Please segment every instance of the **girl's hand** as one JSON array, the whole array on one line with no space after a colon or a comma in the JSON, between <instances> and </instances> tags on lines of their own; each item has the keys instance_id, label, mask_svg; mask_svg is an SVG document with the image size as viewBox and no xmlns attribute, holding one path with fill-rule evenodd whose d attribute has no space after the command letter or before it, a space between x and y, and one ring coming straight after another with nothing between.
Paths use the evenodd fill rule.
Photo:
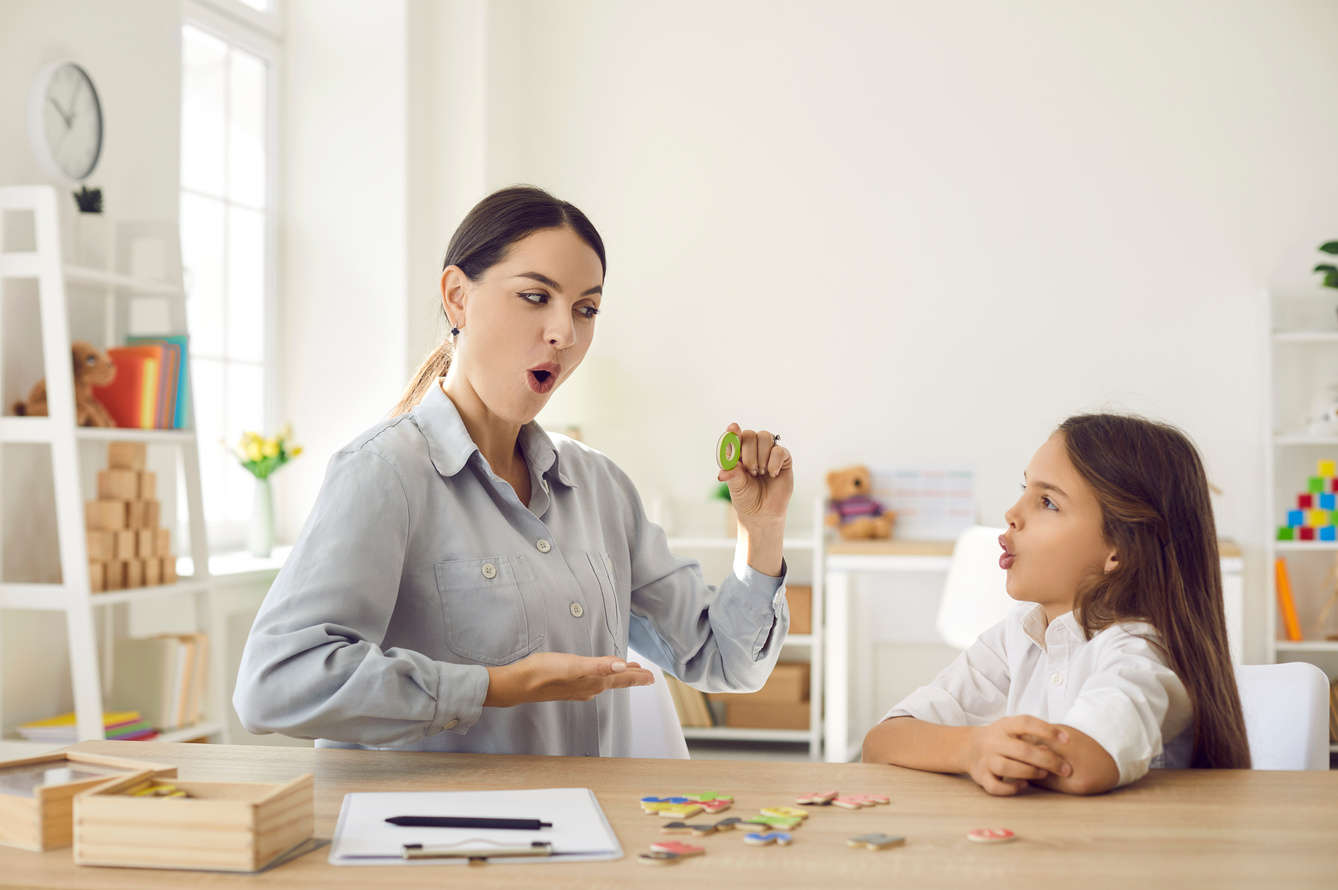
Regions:
<instances>
[{"instance_id":1,"label":"girl's hand","mask_svg":"<svg viewBox=\"0 0 1338 890\"><path fill-rule=\"evenodd\" d=\"M794 486L791 455L787 448L775 443L772 434L766 431L743 430L734 422L727 429L739 435L741 446L740 463L732 469L718 473L717 480L728 484L731 499L741 525L749 532L767 534L783 529L787 508Z\"/></svg>"},{"instance_id":2,"label":"girl's hand","mask_svg":"<svg viewBox=\"0 0 1338 890\"><path fill-rule=\"evenodd\" d=\"M986 726L977 728L973 739L965 753L964 770L990 794L1004 796L1016 794L1032 780L1042 780L1052 775L1068 777L1072 772L1072 765L1045 746L1046 741L1063 745L1068 742L1068 734L1064 729L1031 716L1019 715L1001 719Z\"/></svg>"},{"instance_id":3,"label":"girl's hand","mask_svg":"<svg viewBox=\"0 0 1338 890\"><path fill-rule=\"evenodd\" d=\"M626 662L614 656L587 657L555 652L537 652L509 665L488 668L489 684L484 707L509 707L523 703L560 700L590 701L595 695L610 689L654 684L653 674L636 663Z\"/></svg>"}]
</instances>

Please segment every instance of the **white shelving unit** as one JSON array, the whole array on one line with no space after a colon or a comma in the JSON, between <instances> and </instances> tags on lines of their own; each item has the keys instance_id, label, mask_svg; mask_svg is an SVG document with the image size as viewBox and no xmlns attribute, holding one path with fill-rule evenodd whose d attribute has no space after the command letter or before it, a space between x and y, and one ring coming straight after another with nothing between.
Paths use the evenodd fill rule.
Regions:
<instances>
[{"instance_id":1,"label":"white shelving unit","mask_svg":"<svg viewBox=\"0 0 1338 890\"><path fill-rule=\"evenodd\" d=\"M1328 573L1338 570L1338 541L1277 541L1278 527L1285 523L1287 510L1295 508L1295 498L1315 472L1318 459L1338 459L1338 436L1309 435L1305 421L1312 398L1326 385L1338 383L1338 321L1334 313L1338 293L1310 293L1286 297L1265 293L1266 428L1267 556L1269 593L1265 633L1267 659L1271 662L1304 660L1317 664L1333 680L1338 674L1338 641L1323 639L1314 623L1337 582ZM1286 557L1303 638L1302 642L1279 639L1275 560ZM1338 743L1329 748L1338 753Z\"/></svg>"},{"instance_id":2,"label":"white shelving unit","mask_svg":"<svg viewBox=\"0 0 1338 890\"><path fill-rule=\"evenodd\" d=\"M807 650L810 667L810 720L808 729L760 729L725 727L683 727L684 737L690 740L715 741L745 741L769 743L806 743L812 760L820 760L822 755L823 706L822 701L824 653L823 599L820 560L815 539L794 537L783 539L783 550L787 556L794 552L813 551L812 607L811 634L790 634L784 642L784 650ZM735 537L670 537L667 541L672 552L689 555L706 551L734 551L737 542ZM822 535L820 526L814 535Z\"/></svg>"},{"instance_id":3,"label":"white shelving unit","mask_svg":"<svg viewBox=\"0 0 1338 890\"><path fill-rule=\"evenodd\" d=\"M0 583L0 609L57 611L65 616L78 736L81 740L103 738L103 697L108 687L112 640L126 630L129 604L162 598L192 597L198 628L217 641L212 629L214 609L205 535L196 437L193 431L82 428L76 425L67 287L101 294L105 311L105 346L118 344L128 331L131 301L140 298L165 299L170 328L184 333L187 327L177 227L158 223L124 223L117 227L116 269L130 270L133 242L156 238L162 249L164 279L142 279L119 271L80 267L63 261L55 188L44 186L0 188L0 301L8 298L9 283L24 280L36 282L49 413L48 418L0 417L0 443L44 444L51 449L61 582L36 584ZM93 494L84 491L83 444L129 441L172 450L184 475L194 573L174 584L95 594L90 591L83 502ZM225 658L221 645L211 645L206 711L214 720L158 736L161 741L184 741L208 738L226 741L226 724L219 719L225 703L223 678ZM35 250L18 251L8 248L15 236L5 228L26 214L32 221ZM103 632L101 658L96 634L99 622Z\"/></svg>"}]
</instances>

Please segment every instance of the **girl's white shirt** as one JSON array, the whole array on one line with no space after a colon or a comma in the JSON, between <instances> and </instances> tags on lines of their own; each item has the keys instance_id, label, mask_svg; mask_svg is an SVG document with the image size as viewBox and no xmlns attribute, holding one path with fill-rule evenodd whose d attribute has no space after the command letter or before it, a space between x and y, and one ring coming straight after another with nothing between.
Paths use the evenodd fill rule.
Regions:
<instances>
[{"instance_id":1,"label":"girl's white shirt","mask_svg":"<svg viewBox=\"0 0 1338 890\"><path fill-rule=\"evenodd\" d=\"M1183 684L1151 641L1157 634L1148 623L1121 623L1104 629L1087 641L1072 612L1048 623L1042 605L1022 602L1002 621L989 629L928 685L915 690L882 719L907 716L942 725L982 727L1007 716L1030 715L1051 723L1069 726L1093 738L1118 763L1120 786L1136 781L1153 767L1188 768L1192 753L1192 705Z\"/></svg>"}]
</instances>

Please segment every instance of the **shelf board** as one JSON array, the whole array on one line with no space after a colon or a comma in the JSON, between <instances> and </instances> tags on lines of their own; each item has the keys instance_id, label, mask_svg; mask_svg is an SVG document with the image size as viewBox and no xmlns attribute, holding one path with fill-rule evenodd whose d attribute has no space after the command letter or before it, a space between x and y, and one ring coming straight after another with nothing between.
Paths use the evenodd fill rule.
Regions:
<instances>
[{"instance_id":1,"label":"shelf board","mask_svg":"<svg viewBox=\"0 0 1338 890\"><path fill-rule=\"evenodd\" d=\"M184 297L185 293L181 285L170 282L136 277L93 268L83 267L68 264L62 267L67 282L82 285L91 285L112 288L123 294L148 296Z\"/></svg>"},{"instance_id":2,"label":"shelf board","mask_svg":"<svg viewBox=\"0 0 1338 890\"><path fill-rule=\"evenodd\" d=\"M134 429L124 428L78 427L76 431L76 437L85 441L121 441L142 442L148 444L166 444L185 445L194 444L196 437L194 430Z\"/></svg>"},{"instance_id":3,"label":"shelf board","mask_svg":"<svg viewBox=\"0 0 1338 890\"><path fill-rule=\"evenodd\" d=\"M1290 331L1274 331L1271 336L1275 342L1290 343L1338 343L1338 331L1298 330Z\"/></svg>"},{"instance_id":4,"label":"shelf board","mask_svg":"<svg viewBox=\"0 0 1338 890\"><path fill-rule=\"evenodd\" d=\"M1338 542L1322 541L1273 541L1273 545L1276 550L1281 551L1338 551Z\"/></svg>"},{"instance_id":5,"label":"shelf board","mask_svg":"<svg viewBox=\"0 0 1338 890\"><path fill-rule=\"evenodd\" d=\"M159 598L194 594L206 591L212 582L204 580L197 581L187 577L174 584L152 586L90 594L90 604L95 607L106 606Z\"/></svg>"},{"instance_id":6,"label":"shelf board","mask_svg":"<svg viewBox=\"0 0 1338 890\"><path fill-rule=\"evenodd\" d=\"M814 732L807 730L755 729L728 727L682 727L684 738L692 740L725 740L771 742L795 742L809 744L813 741Z\"/></svg>"},{"instance_id":7,"label":"shelf board","mask_svg":"<svg viewBox=\"0 0 1338 890\"><path fill-rule=\"evenodd\" d=\"M1280 640L1275 643L1278 652L1288 651L1295 652L1333 652L1338 653L1338 641L1311 640L1293 641L1286 641Z\"/></svg>"},{"instance_id":8,"label":"shelf board","mask_svg":"<svg viewBox=\"0 0 1338 890\"><path fill-rule=\"evenodd\" d=\"M1291 432L1277 433L1274 437L1274 444L1279 445L1306 446L1338 446L1338 436L1315 436L1304 432L1290 431Z\"/></svg>"}]
</instances>

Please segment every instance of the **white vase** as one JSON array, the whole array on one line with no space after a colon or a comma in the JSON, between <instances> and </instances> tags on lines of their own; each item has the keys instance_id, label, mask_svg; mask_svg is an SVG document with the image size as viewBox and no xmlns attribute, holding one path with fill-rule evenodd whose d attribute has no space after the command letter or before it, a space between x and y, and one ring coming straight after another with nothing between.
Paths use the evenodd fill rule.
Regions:
<instances>
[{"instance_id":1,"label":"white vase","mask_svg":"<svg viewBox=\"0 0 1338 890\"><path fill-rule=\"evenodd\" d=\"M107 269L111 268L111 223L102 213L79 213L76 217L76 240L75 260L77 264L88 268Z\"/></svg>"},{"instance_id":2,"label":"white vase","mask_svg":"<svg viewBox=\"0 0 1338 890\"><path fill-rule=\"evenodd\" d=\"M272 493L268 478L257 478L253 501L252 515L248 532L248 549L251 555L258 558L269 558L274 544L274 526Z\"/></svg>"}]
</instances>

